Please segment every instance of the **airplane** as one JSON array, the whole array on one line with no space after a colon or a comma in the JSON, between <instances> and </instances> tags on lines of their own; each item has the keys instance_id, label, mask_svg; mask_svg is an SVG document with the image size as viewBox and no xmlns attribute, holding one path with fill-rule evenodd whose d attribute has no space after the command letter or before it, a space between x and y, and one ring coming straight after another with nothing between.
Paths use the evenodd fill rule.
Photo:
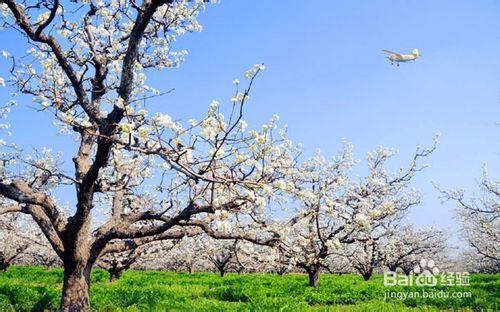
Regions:
<instances>
[{"instance_id":1,"label":"airplane","mask_svg":"<svg viewBox=\"0 0 500 312\"><path fill-rule=\"evenodd\" d=\"M403 62L414 61L420 56L420 54L419 50L415 48L416 49L413 49L411 54L403 54L397 53L387 50L381 50L384 52L390 54L387 58L391 63L392 64L396 63L397 66L399 66L399 63Z\"/></svg>"}]
</instances>

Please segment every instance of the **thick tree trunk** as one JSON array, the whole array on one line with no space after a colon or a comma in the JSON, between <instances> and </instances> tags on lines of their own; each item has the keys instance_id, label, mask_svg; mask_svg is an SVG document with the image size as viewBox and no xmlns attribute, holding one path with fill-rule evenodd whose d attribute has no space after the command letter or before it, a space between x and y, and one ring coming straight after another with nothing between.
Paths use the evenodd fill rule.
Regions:
<instances>
[{"instance_id":1,"label":"thick tree trunk","mask_svg":"<svg viewBox=\"0 0 500 312\"><path fill-rule=\"evenodd\" d=\"M318 287L319 283L319 275L320 271L319 268L313 267L308 270L309 282L309 286L312 287Z\"/></svg>"},{"instance_id":2,"label":"thick tree trunk","mask_svg":"<svg viewBox=\"0 0 500 312\"><path fill-rule=\"evenodd\" d=\"M226 272L225 273L225 269L219 269L220 276L223 277L224 277Z\"/></svg>"},{"instance_id":3,"label":"thick tree trunk","mask_svg":"<svg viewBox=\"0 0 500 312\"><path fill-rule=\"evenodd\" d=\"M90 311L90 301L89 297L90 279L90 269L80 268L82 269L71 269L72 266L65 265L63 290L60 311L63 312L71 312Z\"/></svg>"}]
</instances>

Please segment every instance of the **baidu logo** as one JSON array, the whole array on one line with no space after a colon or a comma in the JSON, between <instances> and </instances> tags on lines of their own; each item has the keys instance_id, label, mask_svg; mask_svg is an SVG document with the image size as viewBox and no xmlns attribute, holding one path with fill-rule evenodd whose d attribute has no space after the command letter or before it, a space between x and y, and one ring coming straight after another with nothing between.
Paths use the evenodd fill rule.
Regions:
<instances>
[{"instance_id":1,"label":"baidu logo","mask_svg":"<svg viewBox=\"0 0 500 312\"><path fill-rule=\"evenodd\" d=\"M384 286L417 286L430 287L438 285L438 281L441 286L469 286L469 272L441 272L432 259L422 259L413 269L410 275L399 274L395 272L384 272Z\"/></svg>"}]
</instances>

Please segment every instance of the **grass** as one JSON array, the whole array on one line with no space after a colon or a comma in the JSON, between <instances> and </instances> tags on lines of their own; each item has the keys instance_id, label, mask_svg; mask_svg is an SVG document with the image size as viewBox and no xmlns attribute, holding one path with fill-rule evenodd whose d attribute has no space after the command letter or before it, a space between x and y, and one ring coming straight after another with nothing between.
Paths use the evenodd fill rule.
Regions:
<instances>
[{"instance_id":1,"label":"grass","mask_svg":"<svg viewBox=\"0 0 500 312\"><path fill-rule=\"evenodd\" d=\"M471 275L470 286L456 287L437 286L425 289L427 293L436 293L442 290L449 294L455 292L471 292L471 298L428 298L384 299L385 290L406 292L411 291L421 292L423 288L413 287L383 287L383 276L376 276L366 283L359 275L321 275L320 288L314 289L307 286L307 276L300 274L290 274L282 277L269 274L229 274L223 278L213 273L194 273L196 274L151 271L130 271L125 273L121 279L113 283L108 283L108 273L96 269L92 275L91 298L92 309L99 311L289 311L439 311L495 311L500 309L500 275ZM39 267L11 267L7 273L0 273L0 311L55 311L59 305L62 280L62 269L47 270Z\"/></svg>"}]
</instances>

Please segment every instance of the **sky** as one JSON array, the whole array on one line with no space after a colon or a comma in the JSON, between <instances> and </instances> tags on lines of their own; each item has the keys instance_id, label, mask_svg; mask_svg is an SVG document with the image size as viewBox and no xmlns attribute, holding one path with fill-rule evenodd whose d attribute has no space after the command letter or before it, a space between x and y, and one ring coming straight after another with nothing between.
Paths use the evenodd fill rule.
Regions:
<instances>
[{"instance_id":1,"label":"sky","mask_svg":"<svg viewBox=\"0 0 500 312\"><path fill-rule=\"evenodd\" d=\"M425 162L432 166L418 175L413 184L423 195L421 205L413 209L409 220L418 225L443 227L456 234L457 225L453 219L453 203L442 204L433 183L449 188L476 190L476 180L481 177L483 163L487 163L492 177L500 177L499 144L500 126L495 124L500 118L500 1L435 1L431 0L379 1L266 1L222 0L219 5L210 5L200 19L205 31L184 36L173 47L190 51L186 61L179 69L154 73L149 78L149 84L164 90L175 88L175 92L156 100L163 111L178 119L200 118L206 111L209 103L215 99L228 106L233 90L232 80L243 76L244 71L256 63L265 63L266 69L257 79L245 111L245 118L251 127L257 127L278 113L282 125L288 125L290 139L303 145L306 155L311 155L318 148L326 155L336 155L344 139L354 144L356 158L363 160L367 152L379 146L393 147L399 153L390 166L396 169L409 163L417 145L430 146L435 133L441 133L441 142L434 154ZM43 146L71 155L76 145L56 134L49 117L34 113L28 107L30 98L25 98L11 116L13 140L26 149ZM386 60L382 48L407 53L417 47L423 55L416 62L393 66ZM27 49L13 32L0 32L0 50L21 51ZM5 76L6 62L0 65L0 76ZM0 100L8 100L8 92L1 90ZM358 168L362 175L362 163Z\"/></svg>"}]
</instances>

